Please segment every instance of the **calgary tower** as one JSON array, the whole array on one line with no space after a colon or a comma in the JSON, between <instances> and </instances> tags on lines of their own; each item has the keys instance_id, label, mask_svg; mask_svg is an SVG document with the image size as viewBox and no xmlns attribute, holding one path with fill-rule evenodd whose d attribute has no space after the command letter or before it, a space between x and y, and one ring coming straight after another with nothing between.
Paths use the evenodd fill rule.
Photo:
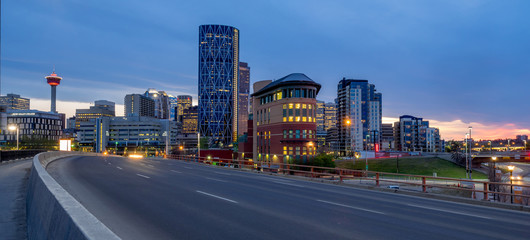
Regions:
<instances>
[{"instance_id":1,"label":"calgary tower","mask_svg":"<svg viewBox=\"0 0 530 240\"><path fill-rule=\"evenodd\" d=\"M51 112L56 113L57 113L56 108L56 88L60 83L60 82L62 79L62 77L59 77L53 70L53 72L50 76L46 76L47 82L51 87Z\"/></svg>"}]
</instances>

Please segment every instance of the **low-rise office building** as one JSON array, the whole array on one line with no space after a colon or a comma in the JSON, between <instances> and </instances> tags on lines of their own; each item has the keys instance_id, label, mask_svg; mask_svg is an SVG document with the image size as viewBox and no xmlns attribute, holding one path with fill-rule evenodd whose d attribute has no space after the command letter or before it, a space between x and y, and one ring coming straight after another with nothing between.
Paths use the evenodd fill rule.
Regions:
<instances>
[{"instance_id":1,"label":"low-rise office building","mask_svg":"<svg viewBox=\"0 0 530 240\"><path fill-rule=\"evenodd\" d=\"M61 137L64 124L63 115L57 113L34 110L8 110L4 112L0 112L0 142L16 142L17 130L10 130L8 126L14 126L18 128L19 140L27 139L56 141L58 142Z\"/></svg>"},{"instance_id":2,"label":"low-rise office building","mask_svg":"<svg viewBox=\"0 0 530 240\"><path fill-rule=\"evenodd\" d=\"M306 161L309 156L315 155L316 151L316 132L317 128L316 123L316 97L322 85L315 82L302 73L294 73L275 81L266 80L258 82L254 84L254 93L251 95L253 99L253 157L254 161L263 161L275 163L289 163L298 160Z\"/></svg>"},{"instance_id":3,"label":"low-rise office building","mask_svg":"<svg viewBox=\"0 0 530 240\"><path fill-rule=\"evenodd\" d=\"M165 148L167 142L171 145L175 145L177 142L178 129L177 122L166 119L159 119L151 117L142 117L135 116L131 117L103 117L91 120L86 122L82 122L79 130L76 134L80 145L83 150L88 151L102 152L106 150L115 151L120 154L140 149L148 151L149 147L158 151Z\"/></svg>"}]
</instances>

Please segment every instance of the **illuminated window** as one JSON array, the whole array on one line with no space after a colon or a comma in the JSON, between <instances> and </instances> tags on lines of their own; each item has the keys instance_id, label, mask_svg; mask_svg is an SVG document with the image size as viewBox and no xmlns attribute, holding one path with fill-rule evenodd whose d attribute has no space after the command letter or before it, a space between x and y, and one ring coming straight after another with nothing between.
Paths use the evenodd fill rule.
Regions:
<instances>
[{"instance_id":1,"label":"illuminated window","mask_svg":"<svg viewBox=\"0 0 530 240\"><path fill-rule=\"evenodd\" d=\"M307 108L307 104L302 104L302 109L306 109Z\"/></svg>"},{"instance_id":2,"label":"illuminated window","mask_svg":"<svg viewBox=\"0 0 530 240\"><path fill-rule=\"evenodd\" d=\"M289 103L289 109L293 109L293 103Z\"/></svg>"},{"instance_id":3,"label":"illuminated window","mask_svg":"<svg viewBox=\"0 0 530 240\"><path fill-rule=\"evenodd\" d=\"M300 122L300 117L298 115L296 118L296 122Z\"/></svg>"},{"instance_id":4,"label":"illuminated window","mask_svg":"<svg viewBox=\"0 0 530 240\"><path fill-rule=\"evenodd\" d=\"M307 117L302 117L302 122L307 122Z\"/></svg>"},{"instance_id":5,"label":"illuminated window","mask_svg":"<svg viewBox=\"0 0 530 240\"><path fill-rule=\"evenodd\" d=\"M287 147L288 146L283 146L283 154L286 155L288 154Z\"/></svg>"},{"instance_id":6,"label":"illuminated window","mask_svg":"<svg viewBox=\"0 0 530 240\"><path fill-rule=\"evenodd\" d=\"M294 118L293 116L289 116L289 122L293 122Z\"/></svg>"},{"instance_id":7,"label":"illuminated window","mask_svg":"<svg viewBox=\"0 0 530 240\"><path fill-rule=\"evenodd\" d=\"M285 117L283 117L283 122L287 122L287 118Z\"/></svg>"},{"instance_id":8,"label":"illuminated window","mask_svg":"<svg viewBox=\"0 0 530 240\"><path fill-rule=\"evenodd\" d=\"M297 103L295 106L296 109L300 109L300 105L302 104Z\"/></svg>"}]
</instances>

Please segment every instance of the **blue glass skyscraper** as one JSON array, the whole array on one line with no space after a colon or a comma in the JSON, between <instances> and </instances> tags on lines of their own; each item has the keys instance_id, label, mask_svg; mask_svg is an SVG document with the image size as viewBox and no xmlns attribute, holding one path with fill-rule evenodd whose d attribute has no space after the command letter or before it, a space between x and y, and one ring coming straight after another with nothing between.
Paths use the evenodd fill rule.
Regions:
<instances>
[{"instance_id":1,"label":"blue glass skyscraper","mask_svg":"<svg viewBox=\"0 0 530 240\"><path fill-rule=\"evenodd\" d=\"M237 140L238 122L238 88L239 66L239 29L230 26L218 25L201 25L199 28L199 54L198 103L199 107L198 118L198 131L202 137L208 137L211 144L222 144L226 146L230 145Z\"/></svg>"}]
</instances>

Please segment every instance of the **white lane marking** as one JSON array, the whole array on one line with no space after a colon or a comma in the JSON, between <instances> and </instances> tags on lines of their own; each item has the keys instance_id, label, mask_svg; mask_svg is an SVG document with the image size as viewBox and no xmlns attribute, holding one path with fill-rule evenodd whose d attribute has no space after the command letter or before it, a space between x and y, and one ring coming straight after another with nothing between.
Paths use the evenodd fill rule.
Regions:
<instances>
[{"instance_id":1,"label":"white lane marking","mask_svg":"<svg viewBox=\"0 0 530 240\"><path fill-rule=\"evenodd\" d=\"M276 181L272 181L275 183L282 184L286 185L299 187L304 188L304 186L296 184L294 184L286 182Z\"/></svg>"},{"instance_id":2,"label":"white lane marking","mask_svg":"<svg viewBox=\"0 0 530 240\"><path fill-rule=\"evenodd\" d=\"M155 166L149 164L146 166L153 167Z\"/></svg>"},{"instance_id":3,"label":"white lane marking","mask_svg":"<svg viewBox=\"0 0 530 240\"><path fill-rule=\"evenodd\" d=\"M140 174L135 174L138 176L149 179L150 177Z\"/></svg>"},{"instance_id":4,"label":"white lane marking","mask_svg":"<svg viewBox=\"0 0 530 240\"><path fill-rule=\"evenodd\" d=\"M489 217L478 215L472 214L460 212L449 210L437 208L430 207L426 206L411 204L406 204L409 206L415 207L432 210L446 212L461 215L476 217L481 218L488 219L492 219Z\"/></svg>"},{"instance_id":5,"label":"white lane marking","mask_svg":"<svg viewBox=\"0 0 530 240\"><path fill-rule=\"evenodd\" d=\"M194 169L190 167L185 167L183 168L190 169Z\"/></svg>"},{"instance_id":6,"label":"white lane marking","mask_svg":"<svg viewBox=\"0 0 530 240\"><path fill-rule=\"evenodd\" d=\"M226 182L228 181L213 178L205 177L207 179L221 182Z\"/></svg>"},{"instance_id":7,"label":"white lane marking","mask_svg":"<svg viewBox=\"0 0 530 240\"><path fill-rule=\"evenodd\" d=\"M383 214L384 215L385 213L377 211L367 209L351 206L338 203L331 202L323 200L318 200L317 198L316 202L317 201L333 205L335 205L344 207L358 210L370 212L379 214Z\"/></svg>"},{"instance_id":8,"label":"white lane marking","mask_svg":"<svg viewBox=\"0 0 530 240\"><path fill-rule=\"evenodd\" d=\"M178 173L182 173L182 172L174 170L170 170L173 172Z\"/></svg>"},{"instance_id":9,"label":"white lane marking","mask_svg":"<svg viewBox=\"0 0 530 240\"><path fill-rule=\"evenodd\" d=\"M122 170L122 168L118 166L115 168Z\"/></svg>"},{"instance_id":10,"label":"white lane marking","mask_svg":"<svg viewBox=\"0 0 530 240\"><path fill-rule=\"evenodd\" d=\"M229 199L225 198L215 195L204 192L197 190L196 191L196 192L206 195L216 198L220 199L234 203L238 203L239 202Z\"/></svg>"},{"instance_id":11,"label":"white lane marking","mask_svg":"<svg viewBox=\"0 0 530 240\"><path fill-rule=\"evenodd\" d=\"M110 161L108 164L109 165L111 165Z\"/></svg>"},{"instance_id":12,"label":"white lane marking","mask_svg":"<svg viewBox=\"0 0 530 240\"><path fill-rule=\"evenodd\" d=\"M217 174L227 175L231 175L232 174L220 172L214 172Z\"/></svg>"}]
</instances>

